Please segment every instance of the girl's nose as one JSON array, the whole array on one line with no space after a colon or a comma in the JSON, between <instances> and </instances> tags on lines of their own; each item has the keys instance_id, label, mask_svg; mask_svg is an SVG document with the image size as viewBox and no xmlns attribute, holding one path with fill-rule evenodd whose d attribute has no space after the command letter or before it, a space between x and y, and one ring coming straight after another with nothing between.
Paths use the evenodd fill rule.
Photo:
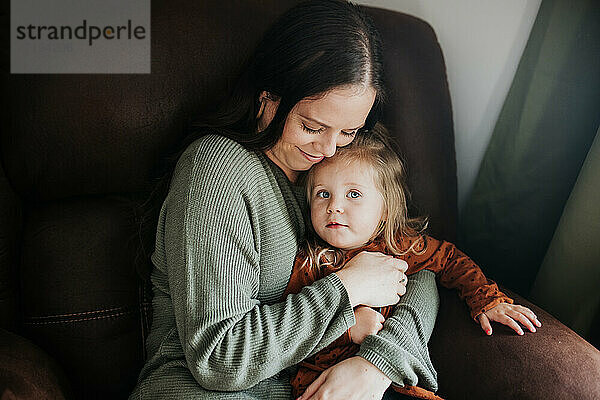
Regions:
<instances>
[{"instance_id":1,"label":"girl's nose","mask_svg":"<svg viewBox=\"0 0 600 400\"><path fill-rule=\"evenodd\" d=\"M344 211L342 206L336 202L332 201L331 200L328 204L327 211L328 214L337 213L343 213Z\"/></svg>"}]
</instances>

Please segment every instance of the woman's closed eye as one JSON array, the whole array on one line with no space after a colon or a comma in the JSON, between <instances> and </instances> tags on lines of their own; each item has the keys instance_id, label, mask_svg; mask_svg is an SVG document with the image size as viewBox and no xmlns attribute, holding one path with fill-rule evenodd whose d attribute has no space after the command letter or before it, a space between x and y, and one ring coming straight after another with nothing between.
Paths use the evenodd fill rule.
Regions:
<instances>
[{"instance_id":1,"label":"woman's closed eye","mask_svg":"<svg viewBox=\"0 0 600 400\"><path fill-rule=\"evenodd\" d=\"M312 128L303 123L302 124L302 129L308 133L314 134L318 134L323 132L326 129L324 127L316 128L318 129ZM353 137L358 133L358 129L356 129L352 131L341 131L341 135L348 137Z\"/></svg>"},{"instance_id":2,"label":"woman's closed eye","mask_svg":"<svg viewBox=\"0 0 600 400\"><path fill-rule=\"evenodd\" d=\"M312 134L316 134L320 133L324 131L324 129L323 127L316 129L311 128L306 125L303 122L302 124L302 128L307 132Z\"/></svg>"}]
</instances>

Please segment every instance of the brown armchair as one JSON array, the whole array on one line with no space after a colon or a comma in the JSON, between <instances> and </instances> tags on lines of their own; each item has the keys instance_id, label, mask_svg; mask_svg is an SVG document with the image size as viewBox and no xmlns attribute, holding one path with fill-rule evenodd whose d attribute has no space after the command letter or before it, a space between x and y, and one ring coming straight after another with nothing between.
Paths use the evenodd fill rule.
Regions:
<instances>
[{"instance_id":1,"label":"brown armchair","mask_svg":"<svg viewBox=\"0 0 600 400\"><path fill-rule=\"evenodd\" d=\"M1 398L125 398L134 385L144 359L144 341L151 322L150 293L134 269L136 222L135 206L150 192L152 171L160 157L179 141L196 114L224 97L265 28L295 0L236 1L226 0L194 1L153 1L152 6L152 73L148 75L10 75L7 52L3 53L2 73L5 101L2 118L0 181L0 328L0 388ZM440 395L449 399L477 398L520 399L600 399L600 352L547 313L518 297L518 301L534 308L543 324L537 333L519 337L499 326L490 338L470 319L465 305L451 292L440 288L441 308L429 348L439 375ZM388 100L383 119L400 144L409 168L409 185L420 214L429 215L432 235L454 241L457 217L456 172L452 115L443 57L432 28L419 19L389 11L370 9L384 39ZM10 13L1 15L6 28Z\"/></svg>"}]
</instances>

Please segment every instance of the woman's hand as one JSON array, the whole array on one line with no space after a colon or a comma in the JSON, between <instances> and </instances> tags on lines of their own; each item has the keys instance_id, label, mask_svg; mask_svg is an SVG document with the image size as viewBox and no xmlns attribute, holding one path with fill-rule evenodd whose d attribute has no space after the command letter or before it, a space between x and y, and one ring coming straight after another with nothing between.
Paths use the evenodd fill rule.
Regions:
<instances>
[{"instance_id":1,"label":"woman's hand","mask_svg":"<svg viewBox=\"0 0 600 400\"><path fill-rule=\"evenodd\" d=\"M517 322L519 322L526 327L532 332L536 332L534 325L541 328L541 324L537 317L529 308L519 305L504 303L502 303L485 312L478 315L477 318L482 328L487 335L492 335L492 330L490 321L495 321L501 323L510 327L520 335L523 335L524 333L521 327Z\"/></svg>"},{"instance_id":2,"label":"woman's hand","mask_svg":"<svg viewBox=\"0 0 600 400\"><path fill-rule=\"evenodd\" d=\"M385 391L391 384L391 380L376 367L371 363L362 357L354 356L339 363L325 370L307 389L302 396L297 399L302 400L317 400L324 399L333 400L337 399L344 400L357 400L372 399L379 400L382 398Z\"/></svg>"},{"instance_id":3,"label":"woman's hand","mask_svg":"<svg viewBox=\"0 0 600 400\"><path fill-rule=\"evenodd\" d=\"M405 293L407 280L405 273L408 267L407 262L382 253L363 251L351 259L342 270L336 272L346 289L352 306L363 305L378 307L393 305L399 301L399 297Z\"/></svg>"},{"instance_id":4,"label":"woman's hand","mask_svg":"<svg viewBox=\"0 0 600 400\"><path fill-rule=\"evenodd\" d=\"M367 335L376 335L383 327L383 323L385 319L382 314L368 307L362 306L358 306L354 311L356 323L350 329L350 336L353 343L361 344Z\"/></svg>"}]
</instances>

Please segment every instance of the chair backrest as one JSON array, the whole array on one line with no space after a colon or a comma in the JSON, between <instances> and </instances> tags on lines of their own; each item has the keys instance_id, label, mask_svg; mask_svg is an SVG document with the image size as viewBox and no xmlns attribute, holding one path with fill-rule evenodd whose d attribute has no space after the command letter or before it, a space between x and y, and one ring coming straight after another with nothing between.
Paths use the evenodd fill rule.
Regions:
<instances>
[{"instance_id":1,"label":"chair backrest","mask_svg":"<svg viewBox=\"0 0 600 400\"><path fill-rule=\"evenodd\" d=\"M3 60L3 80L8 99L2 118L0 189L0 278L1 325L26 336L45 350L61 364L77 394L87 397L123 397L133 386L144 359L144 341L150 322L148 296L132 268L134 249L127 243L136 230L130 199L142 199L150 190L150 172L165 151L181 140L186 127L198 112L224 97L234 83L242 65L270 23L297 0L251 2L229 0L152 2L151 41L151 75L10 75L7 60ZM433 234L453 241L456 227L456 172L451 108L443 58L433 30L424 22L404 14L368 8L383 36L388 97L383 120L402 147L409 171L409 184L420 213L429 216Z\"/></svg>"}]
</instances>

